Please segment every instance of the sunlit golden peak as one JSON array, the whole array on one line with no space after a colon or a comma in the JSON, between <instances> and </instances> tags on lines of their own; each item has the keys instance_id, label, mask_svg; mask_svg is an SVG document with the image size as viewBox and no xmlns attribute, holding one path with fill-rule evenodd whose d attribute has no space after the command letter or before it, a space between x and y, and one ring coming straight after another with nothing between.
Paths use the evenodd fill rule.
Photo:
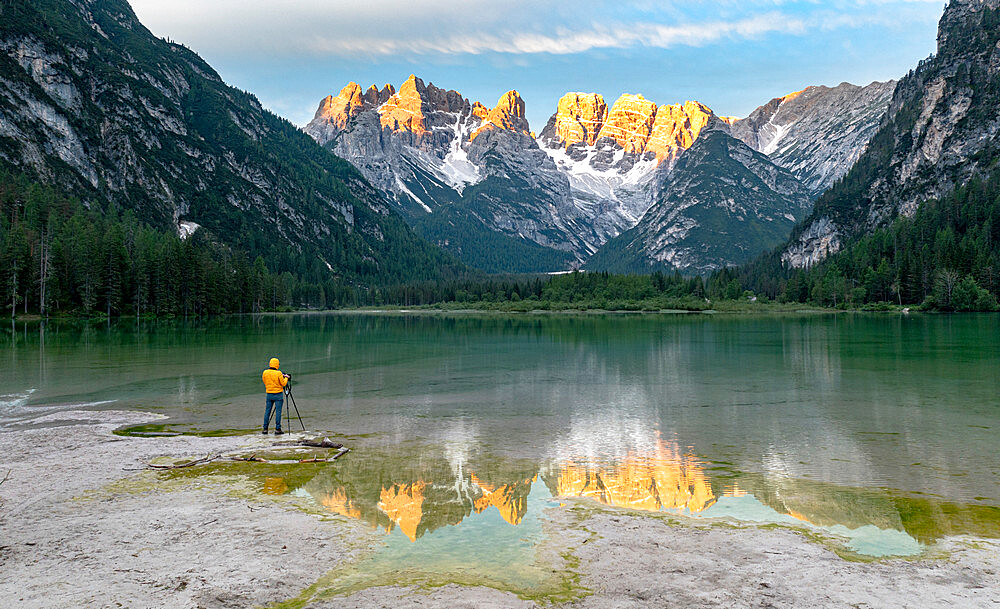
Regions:
<instances>
[{"instance_id":1,"label":"sunlit golden peak","mask_svg":"<svg viewBox=\"0 0 1000 609\"><path fill-rule=\"evenodd\" d=\"M566 146L578 143L586 145L592 145L596 142L598 135L606 120L608 109L603 97L596 93L588 93L572 92L566 94L559 100L555 120L556 137Z\"/></svg>"},{"instance_id":2,"label":"sunlit golden peak","mask_svg":"<svg viewBox=\"0 0 1000 609\"><path fill-rule=\"evenodd\" d=\"M495 107L490 110L483 119L483 124L470 135L473 140L486 130L499 129L513 131L527 135L530 133L528 123L525 117L525 104L519 93L515 90L510 90L499 98ZM473 113L478 116L474 107Z\"/></svg>"},{"instance_id":3,"label":"sunlit golden peak","mask_svg":"<svg viewBox=\"0 0 1000 609\"><path fill-rule=\"evenodd\" d=\"M697 101L687 101L682 104L658 106L640 94L622 94L609 109L600 94L572 92L566 94L560 99L554 119L555 140L564 147L580 144L590 146L605 138L612 140L628 153L640 154L653 153L658 162L673 157L692 145L714 114L710 108Z\"/></svg>"},{"instance_id":4,"label":"sunlit golden peak","mask_svg":"<svg viewBox=\"0 0 1000 609\"><path fill-rule=\"evenodd\" d=\"M798 91L786 95L781 98L781 103L784 103L793 100L801 95L805 92L805 89Z\"/></svg>"}]
</instances>

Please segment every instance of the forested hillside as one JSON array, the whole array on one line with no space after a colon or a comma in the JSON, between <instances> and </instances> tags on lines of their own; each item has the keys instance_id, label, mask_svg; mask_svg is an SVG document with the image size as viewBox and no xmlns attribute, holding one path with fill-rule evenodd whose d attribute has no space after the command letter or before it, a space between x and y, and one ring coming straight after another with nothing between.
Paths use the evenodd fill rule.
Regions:
<instances>
[{"instance_id":1,"label":"forested hillside","mask_svg":"<svg viewBox=\"0 0 1000 609\"><path fill-rule=\"evenodd\" d=\"M70 195L88 210L125 214L139 225L166 234L194 233L193 242L206 242L235 257L263 258L267 268L314 285L337 285L340 292L413 280L443 278L464 270L457 260L417 236L354 167L321 147L293 125L262 108L254 96L226 85L210 66L188 48L154 37L137 19L125 0L37 0L0 4L0 166L9 180L27 180L52 187L49 196ZM0 270L2 283L25 285L9 266ZM14 212L7 209L6 220L13 230ZM2 241L17 237L0 235Z\"/></svg>"},{"instance_id":2,"label":"forested hillside","mask_svg":"<svg viewBox=\"0 0 1000 609\"><path fill-rule=\"evenodd\" d=\"M773 270L780 267L780 251L738 270L727 270L718 274L715 281L724 282L735 279L739 284L785 301L812 302L831 306L886 302L901 304L922 304L942 310L996 310L1000 280L1000 172L996 170L985 180L975 179L941 199L924 203L913 217L900 217L890 226L858 239L838 253L810 269L785 269L781 274Z\"/></svg>"},{"instance_id":3,"label":"forested hillside","mask_svg":"<svg viewBox=\"0 0 1000 609\"><path fill-rule=\"evenodd\" d=\"M244 251L235 251L208 238L207 234L197 231L184 240L174 232L158 230L139 220L134 212L111 205L102 210L86 209L78 200L64 196L54 188L41 186L22 176L14 176L0 171L0 267L3 271L0 296L4 312L50 313L68 310L85 314L192 315L255 312L292 307L321 308L331 306L370 304L379 298L378 291L345 284L332 278L319 282L303 280L311 271L300 267L297 272L272 272L262 256L251 262ZM286 246L272 253L271 259L290 268L296 268L296 252Z\"/></svg>"}]
</instances>

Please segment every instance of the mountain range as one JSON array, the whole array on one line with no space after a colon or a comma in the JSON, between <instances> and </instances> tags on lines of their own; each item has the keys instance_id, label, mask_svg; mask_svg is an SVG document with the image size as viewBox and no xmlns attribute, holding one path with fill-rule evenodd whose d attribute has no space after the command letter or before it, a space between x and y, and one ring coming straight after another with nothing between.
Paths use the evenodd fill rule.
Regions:
<instances>
[{"instance_id":1,"label":"mountain range","mask_svg":"<svg viewBox=\"0 0 1000 609\"><path fill-rule=\"evenodd\" d=\"M743 262L781 242L810 210L814 198L847 172L862 153L888 106L895 82L810 88L769 101L744 119L720 117L702 103L657 104L637 94L624 94L609 105L600 93L566 93L542 131L536 137L524 117L524 102L516 91L505 92L492 109L412 76L397 90L390 84L365 90L353 82L324 99L305 130L318 142L352 163L392 201L418 234L450 251L470 265L494 272L550 272L582 267L595 270L644 271L655 269L700 273Z\"/></svg>"}]
</instances>

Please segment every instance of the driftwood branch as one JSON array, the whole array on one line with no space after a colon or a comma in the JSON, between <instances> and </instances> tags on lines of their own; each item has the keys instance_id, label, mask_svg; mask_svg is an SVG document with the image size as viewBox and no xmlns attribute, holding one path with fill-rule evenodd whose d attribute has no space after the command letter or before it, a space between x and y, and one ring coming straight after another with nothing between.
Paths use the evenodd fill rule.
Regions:
<instances>
[{"instance_id":1,"label":"driftwood branch","mask_svg":"<svg viewBox=\"0 0 1000 609\"><path fill-rule=\"evenodd\" d=\"M324 448L334 448L339 449L343 448L343 444L332 441L328 438L322 438L299 440L298 445L302 446Z\"/></svg>"},{"instance_id":2,"label":"driftwood branch","mask_svg":"<svg viewBox=\"0 0 1000 609\"><path fill-rule=\"evenodd\" d=\"M229 458L233 461L246 462L267 462L267 460L260 458L255 455L252 455L248 457L238 456Z\"/></svg>"},{"instance_id":3,"label":"driftwood branch","mask_svg":"<svg viewBox=\"0 0 1000 609\"><path fill-rule=\"evenodd\" d=\"M350 451L345 447L341 447L337 453L331 457L327 458L313 458L303 459L298 462L300 463L316 463L331 462L336 460L345 454Z\"/></svg>"},{"instance_id":4,"label":"driftwood branch","mask_svg":"<svg viewBox=\"0 0 1000 609\"><path fill-rule=\"evenodd\" d=\"M2 480L0 480L0 486L4 483L9 479L12 472L12 470L8 470L8 471Z\"/></svg>"}]
</instances>

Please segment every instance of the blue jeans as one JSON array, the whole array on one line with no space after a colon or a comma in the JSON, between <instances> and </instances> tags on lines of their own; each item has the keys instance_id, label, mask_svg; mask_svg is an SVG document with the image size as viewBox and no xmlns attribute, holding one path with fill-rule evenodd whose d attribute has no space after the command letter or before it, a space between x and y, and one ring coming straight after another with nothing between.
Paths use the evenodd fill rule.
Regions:
<instances>
[{"instance_id":1,"label":"blue jeans","mask_svg":"<svg viewBox=\"0 0 1000 609\"><path fill-rule=\"evenodd\" d=\"M273 407L276 414L275 427L276 431L281 431L281 417L283 405L283 401L284 394L280 392L278 393L266 393L266 407L263 427L266 432L270 422L272 411Z\"/></svg>"}]
</instances>

